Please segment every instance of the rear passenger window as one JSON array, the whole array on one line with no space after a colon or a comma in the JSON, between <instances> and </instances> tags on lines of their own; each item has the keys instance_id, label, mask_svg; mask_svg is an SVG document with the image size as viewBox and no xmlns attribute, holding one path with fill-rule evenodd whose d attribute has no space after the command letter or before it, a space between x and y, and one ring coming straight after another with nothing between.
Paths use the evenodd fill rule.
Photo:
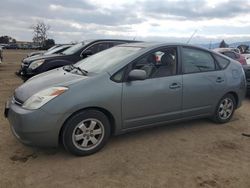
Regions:
<instances>
[{"instance_id":1,"label":"rear passenger window","mask_svg":"<svg viewBox=\"0 0 250 188\"><path fill-rule=\"evenodd\" d=\"M222 69L226 68L227 66L230 62L230 61L218 55L214 55L214 56L220 67Z\"/></svg>"},{"instance_id":2,"label":"rear passenger window","mask_svg":"<svg viewBox=\"0 0 250 188\"><path fill-rule=\"evenodd\" d=\"M200 50L197 49L184 47L182 51L182 57L183 73L194 73L201 72L214 71L216 68L215 64L214 59L210 53Z\"/></svg>"}]
</instances>

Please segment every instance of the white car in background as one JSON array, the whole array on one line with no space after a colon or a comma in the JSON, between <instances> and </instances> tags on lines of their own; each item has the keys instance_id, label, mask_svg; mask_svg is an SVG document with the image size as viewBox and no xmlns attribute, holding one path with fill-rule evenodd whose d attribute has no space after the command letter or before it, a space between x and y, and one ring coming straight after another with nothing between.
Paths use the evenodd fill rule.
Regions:
<instances>
[{"instance_id":1,"label":"white car in background","mask_svg":"<svg viewBox=\"0 0 250 188\"><path fill-rule=\"evenodd\" d=\"M250 54L248 54L248 57L246 57L247 64L250 65Z\"/></svg>"}]
</instances>

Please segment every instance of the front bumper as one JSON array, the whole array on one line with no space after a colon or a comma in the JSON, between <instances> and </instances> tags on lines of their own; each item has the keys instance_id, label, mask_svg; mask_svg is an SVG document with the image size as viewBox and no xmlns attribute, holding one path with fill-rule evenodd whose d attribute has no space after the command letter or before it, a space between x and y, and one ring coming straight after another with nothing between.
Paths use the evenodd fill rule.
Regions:
<instances>
[{"instance_id":1,"label":"front bumper","mask_svg":"<svg viewBox=\"0 0 250 188\"><path fill-rule=\"evenodd\" d=\"M32 70L33 69L28 68L29 64L22 62L21 66L19 71L17 71L17 75L24 79L29 78L37 74L36 71Z\"/></svg>"},{"instance_id":2,"label":"front bumper","mask_svg":"<svg viewBox=\"0 0 250 188\"><path fill-rule=\"evenodd\" d=\"M9 101L9 105L10 106L6 105L5 110L5 115L8 119L10 123L11 129L13 134L18 140L24 144L33 146L46 147L54 147L58 146L60 128L61 128L62 124L59 120L61 115L51 114L46 112L41 109L33 110L27 110L16 104Z\"/></svg>"}]
</instances>

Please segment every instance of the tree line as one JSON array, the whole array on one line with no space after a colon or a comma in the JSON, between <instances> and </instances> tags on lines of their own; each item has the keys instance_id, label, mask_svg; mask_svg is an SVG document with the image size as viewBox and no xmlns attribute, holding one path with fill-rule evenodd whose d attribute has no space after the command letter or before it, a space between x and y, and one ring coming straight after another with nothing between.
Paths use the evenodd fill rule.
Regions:
<instances>
[{"instance_id":1,"label":"tree line","mask_svg":"<svg viewBox=\"0 0 250 188\"><path fill-rule=\"evenodd\" d=\"M34 45L38 46L41 49L47 49L55 45L55 43L54 39L48 38L48 32L50 28L50 26L41 21L38 21L38 22L30 27L33 31L33 41ZM5 35L6 36L0 36L0 44L16 44L17 42L17 40L9 36Z\"/></svg>"}]
</instances>

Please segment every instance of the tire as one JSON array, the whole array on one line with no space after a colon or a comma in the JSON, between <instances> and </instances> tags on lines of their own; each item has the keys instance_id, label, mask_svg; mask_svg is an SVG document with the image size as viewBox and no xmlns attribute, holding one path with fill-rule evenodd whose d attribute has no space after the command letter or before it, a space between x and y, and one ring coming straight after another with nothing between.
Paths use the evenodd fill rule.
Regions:
<instances>
[{"instance_id":1,"label":"tire","mask_svg":"<svg viewBox=\"0 0 250 188\"><path fill-rule=\"evenodd\" d=\"M233 115L236 107L236 102L234 96L230 94L226 94L226 95L222 97L222 98L219 102L216 108L216 110L213 118L214 122L219 123L225 123L229 122ZM227 104L226 102L227 100Z\"/></svg>"},{"instance_id":2,"label":"tire","mask_svg":"<svg viewBox=\"0 0 250 188\"><path fill-rule=\"evenodd\" d=\"M83 156L90 155L98 151L103 148L110 136L111 131L110 124L109 120L105 114L99 111L95 110L85 110L87 111L82 111L72 116L66 123L63 128L62 135L62 142L65 149L72 154L79 156Z\"/></svg>"}]
</instances>

